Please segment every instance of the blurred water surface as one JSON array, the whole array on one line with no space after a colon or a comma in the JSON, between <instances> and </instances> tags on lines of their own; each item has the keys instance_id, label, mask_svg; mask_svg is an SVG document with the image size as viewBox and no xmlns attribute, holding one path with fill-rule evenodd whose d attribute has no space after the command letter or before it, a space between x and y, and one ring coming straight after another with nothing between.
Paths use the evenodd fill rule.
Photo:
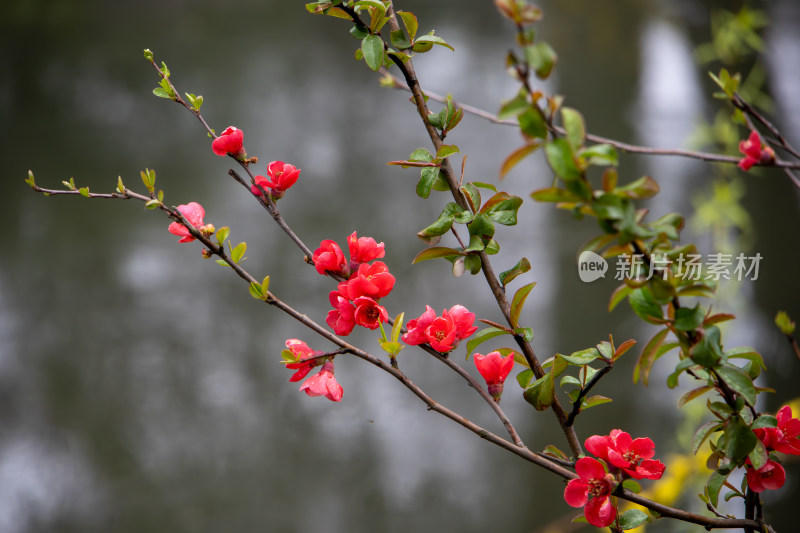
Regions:
<instances>
[{"instance_id":1,"label":"blurred water surface","mask_svg":"<svg viewBox=\"0 0 800 533\"><path fill-rule=\"evenodd\" d=\"M0 532L425 531L535 531L538 525L576 515L562 500L557 481L433 414L391 379L358 360L337 357L336 370L346 392L340 405L298 393L278 358L285 338L301 337L318 349L329 348L290 319L252 300L237 277L200 257L198 245L177 245L162 215L143 211L141 204L40 197L22 183L30 167L41 185L55 187L70 176L94 191L112 191L118 175L137 190L139 169L155 168L168 203L202 202L209 222L232 227L234 240L249 242L247 267L257 276L269 273L278 296L322 323L332 285L313 271L247 193L227 178L228 160L212 155L204 131L188 112L151 94L157 78L140 51L149 48L170 67L179 90L204 95L204 115L217 132L232 123L244 130L247 150L263 162L281 158L302 168L301 180L279 204L289 223L312 248L324 238L343 241L354 230L384 242L398 288L385 301L392 314L420 315L426 303L438 310L461 302L481 317L499 319L479 278L451 278L442 263L409 264L422 245L414 233L436 217L446 201L439 195L423 203L414 195L414 172L384 165L428 144L405 93L379 88L375 75L352 58L357 45L343 21L308 15L300 2L210 1L127 2L10 0L0 24L0 100L4 253L0 263ZM574 0L542 3L546 16L540 30L560 54L556 74L545 86L584 112L591 132L637 143L681 148L700 120L715 111L704 69L694 65L693 47L708 39L708 12L728 2L613 2L599 8ZM535 266L525 279L537 282L523 319L535 328L535 348L542 358L585 348L607 338L647 340L648 331L624 309L604 312L613 279L583 285L575 274L575 250L596 232L591 223L526 200L520 213L521 231L498 230L503 250L495 262L502 271L525 254ZM779 308L798 318L798 194L777 171L746 177L746 200L756 232L749 249L764 256L758 281L743 284L727 304L744 318L729 335L728 343L757 346L771 370L761 384L778 389L765 410L797 394L798 365L770 321ZM489 2L397 2L456 47L418 56L416 66L423 87L493 111L516 90L503 65L514 35ZM663 386L672 362L659 365L649 389L629 386L634 353L596 391L616 398L582 421L582 436L621 426L634 435L652 435L662 456L684 450L675 433L683 415L674 408L679 393ZM767 52L779 124L798 141L798 8L791 0L773 1ZM674 209L691 215L690 195L710 186L709 168L690 160L623 158L622 180L649 173L659 180L664 193L650 204L655 216ZM450 139L468 156L466 180L493 181L504 156L522 143L515 131L467 116ZM400 356L403 369L434 397L500 434L502 429L470 390L422 353L409 348ZM531 448L564 443L550 414L534 416L510 382L502 404ZM519 166L502 184L520 197L549 184L551 177L539 155ZM787 504L798 497L797 467L783 490L767 496L778 530L791 531ZM353 339L374 350L374 336L360 333ZM681 526L665 522L652 530L675 531Z\"/></svg>"}]
</instances>

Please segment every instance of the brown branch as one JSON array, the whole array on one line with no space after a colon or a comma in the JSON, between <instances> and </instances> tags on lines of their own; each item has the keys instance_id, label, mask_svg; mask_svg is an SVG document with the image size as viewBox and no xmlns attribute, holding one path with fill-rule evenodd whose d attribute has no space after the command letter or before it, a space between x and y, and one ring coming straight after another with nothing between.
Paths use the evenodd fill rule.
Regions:
<instances>
[{"instance_id":1,"label":"brown branch","mask_svg":"<svg viewBox=\"0 0 800 533\"><path fill-rule=\"evenodd\" d=\"M440 149L443 143L439 132L430 122L428 118L429 113L421 87L415 73L412 60L403 61L394 54L388 56L400 70L413 96L413 101L430 139L436 151ZM505 292L493 270L489 257L485 251L480 251L479 255L482 265L482 271L506 321L511 325L510 305L506 297ZM556 397L552 407L557 417L574 456L578 458L582 453L582 447L573 427L567 425L567 415ZM469 205L460 188L449 160L445 159L442 163L440 170L448 185L452 195L457 204L463 209L469 209ZM530 344L518 335L514 335L514 339L537 378L544 376L544 372ZM393 7L390 5L387 11L391 30L395 31L400 29Z\"/></svg>"},{"instance_id":2,"label":"brown branch","mask_svg":"<svg viewBox=\"0 0 800 533\"><path fill-rule=\"evenodd\" d=\"M598 135L587 133L586 139L595 143L612 145L622 152L660 156L670 156L690 158L711 162L730 164L738 164L742 157L680 149L662 149L631 144ZM500 119L492 113L470 105L454 101L455 106L462 108L465 112L484 119L492 123L519 128L519 122L509 119ZM787 169L800 169L800 163L777 160L772 164L763 164L757 163L753 166L772 166ZM446 97L430 91L423 92L430 99L442 103L446 102ZM399 78L392 76L395 88L410 91L408 85L402 82ZM553 125L551 129L560 135L565 135L565 129ZM796 184L800 187L800 181L795 176L790 176Z\"/></svg>"}]
</instances>

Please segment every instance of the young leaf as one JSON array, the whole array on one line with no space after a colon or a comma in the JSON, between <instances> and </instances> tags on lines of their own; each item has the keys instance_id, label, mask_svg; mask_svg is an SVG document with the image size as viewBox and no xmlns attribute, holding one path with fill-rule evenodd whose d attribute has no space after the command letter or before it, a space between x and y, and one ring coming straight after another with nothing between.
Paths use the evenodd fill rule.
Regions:
<instances>
[{"instance_id":1,"label":"young leaf","mask_svg":"<svg viewBox=\"0 0 800 533\"><path fill-rule=\"evenodd\" d=\"M479 331L467 342L466 350L467 352L467 357L481 344L492 338L502 335L510 334L509 331L493 327L489 327Z\"/></svg>"},{"instance_id":2,"label":"young leaf","mask_svg":"<svg viewBox=\"0 0 800 533\"><path fill-rule=\"evenodd\" d=\"M633 373L633 383L637 383L641 374L643 384L647 387L649 380L649 373L656 359L656 355L670 329L665 328L654 335L644 348L638 360Z\"/></svg>"},{"instance_id":3,"label":"young leaf","mask_svg":"<svg viewBox=\"0 0 800 533\"><path fill-rule=\"evenodd\" d=\"M504 287L514 279L520 275L528 272L531 268L530 262L527 258L523 257L515 266L508 270L503 272L499 275L499 279L501 283Z\"/></svg>"},{"instance_id":4,"label":"young leaf","mask_svg":"<svg viewBox=\"0 0 800 533\"><path fill-rule=\"evenodd\" d=\"M463 251L445 247L431 247L419 252L412 261L412 264L431 259L453 257L464 255Z\"/></svg>"},{"instance_id":5,"label":"young leaf","mask_svg":"<svg viewBox=\"0 0 800 533\"><path fill-rule=\"evenodd\" d=\"M416 36L417 31L418 27L418 22L416 17L413 13L404 11L397 11L397 15L401 18L406 28L408 34L409 40L413 42Z\"/></svg>"},{"instance_id":6,"label":"young leaf","mask_svg":"<svg viewBox=\"0 0 800 533\"><path fill-rule=\"evenodd\" d=\"M509 154L503 162L499 174L499 179L503 179L507 173L511 171L519 162L532 153L539 147L541 146L541 143L533 141L527 143L521 147L516 149Z\"/></svg>"},{"instance_id":7,"label":"young leaf","mask_svg":"<svg viewBox=\"0 0 800 533\"><path fill-rule=\"evenodd\" d=\"M518 326L519 318L527 298L529 294L536 284L535 281L524 286L517 290L512 300L510 311L510 320L512 327L516 328Z\"/></svg>"},{"instance_id":8,"label":"young leaf","mask_svg":"<svg viewBox=\"0 0 800 533\"><path fill-rule=\"evenodd\" d=\"M545 151L547 160L553 171L556 175L566 181L577 180L581 178L581 173L575 163L572 150L568 144L564 139L556 139L545 144Z\"/></svg>"},{"instance_id":9,"label":"young leaf","mask_svg":"<svg viewBox=\"0 0 800 533\"><path fill-rule=\"evenodd\" d=\"M561 111L564 128L566 131L566 138L573 152L576 152L584 145L586 132L585 123L582 115L577 110L567 107L563 107Z\"/></svg>"},{"instance_id":10,"label":"young leaf","mask_svg":"<svg viewBox=\"0 0 800 533\"><path fill-rule=\"evenodd\" d=\"M240 242L231 252L231 258L234 263L238 263L244 259L244 253L246 252L247 246L246 242Z\"/></svg>"},{"instance_id":11,"label":"young leaf","mask_svg":"<svg viewBox=\"0 0 800 533\"><path fill-rule=\"evenodd\" d=\"M361 45L361 50L364 60L373 71L377 71L383 64L384 60L384 44L381 38L376 35L369 35L363 39Z\"/></svg>"}]
</instances>

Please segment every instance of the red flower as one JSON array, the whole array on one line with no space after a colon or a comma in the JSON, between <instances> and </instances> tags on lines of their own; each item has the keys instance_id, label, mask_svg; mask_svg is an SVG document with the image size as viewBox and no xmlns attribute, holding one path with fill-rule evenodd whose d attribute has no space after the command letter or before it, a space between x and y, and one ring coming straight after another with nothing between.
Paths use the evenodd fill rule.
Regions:
<instances>
[{"instance_id":1,"label":"red flower","mask_svg":"<svg viewBox=\"0 0 800 533\"><path fill-rule=\"evenodd\" d=\"M766 490L776 490L780 488L784 485L786 477L785 471L780 464L772 460L768 460L766 464L761 468L757 470L748 464L746 476L749 488L755 492L760 493Z\"/></svg>"},{"instance_id":2,"label":"red flower","mask_svg":"<svg viewBox=\"0 0 800 533\"><path fill-rule=\"evenodd\" d=\"M336 242L332 240L323 240L318 249L314 251L312 258L315 264L315 268L320 274L324 275L328 272L345 276L349 273L347 262L342 251Z\"/></svg>"},{"instance_id":3,"label":"red flower","mask_svg":"<svg viewBox=\"0 0 800 533\"><path fill-rule=\"evenodd\" d=\"M456 326L456 336L459 341L472 335L478 329L477 326L473 326L475 318L475 314L468 311L466 307L459 305L454 305L447 311L452 317Z\"/></svg>"},{"instance_id":4,"label":"red flower","mask_svg":"<svg viewBox=\"0 0 800 533\"><path fill-rule=\"evenodd\" d=\"M341 401L343 394L343 389L334 376L334 367L333 362L327 361L322 366L321 370L316 374L305 381L298 390L307 392L306 394L313 397L318 396L324 396L333 401Z\"/></svg>"},{"instance_id":5,"label":"red flower","mask_svg":"<svg viewBox=\"0 0 800 533\"><path fill-rule=\"evenodd\" d=\"M281 198L284 194L297 180L299 176L300 170L290 164L287 164L281 161L274 161L268 164L267 172L269 179L259 175L255 177L255 183L251 188L251 192L258 197L261 193L258 184L264 189L269 189L271 196L275 199Z\"/></svg>"},{"instance_id":6,"label":"red flower","mask_svg":"<svg viewBox=\"0 0 800 533\"><path fill-rule=\"evenodd\" d=\"M359 263L366 263L375 259L382 258L385 256L384 243L377 244L373 237L357 237L357 232L353 232L347 239L351 263L351 270L356 270Z\"/></svg>"},{"instance_id":7,"label":"red flower","mask_svg":"<svg viewBox=\"0 0 800 533\"><path fill-rule=\"evenodd\" d=\"M338 335L349 335L356 325L355 318L355 308L350 302L346 295L347 282L343 282L339 284L339 290L329 292L329 300L334 309L328 312L326 322L334 331Z\"/></svg>"},{"instance_id":8,"label":"red flower","mask_svg":"<svg viewBox=\"0 0 800 533\"><path fill-rule=\"evenodd\" d=\"M792 417L792 411L790 406L786 405L779 410L776 415L778 423L777 427L763 428L758 428L753 430L757 437L762 441L766 448L780 452L793 455L800 455L800 420Z\"/></svg>"},{"instance_id":9,"label":"red flower","mask_svg":"<svg viewBox=\"0 0 800 533\"><path fill-rule=\"evenodd\" d=\"M654 442L648 438L642 438L632 439L628 433L615 429L607 436L591 436L585 442L587 450L636 479L660 479L663 474L665 467L660 461L651 459L654 454Z\"/></svg>"},{"instance_id":10,"label":"red flower","mask_svg":"<svg viewBox=\"0 0 800 533\"><path fill-rule=\"evenodd\" d=\"M441 317L437 317L435 312L430 306L426 306L426 311L419 318L408 321L408 331L403 337L403 341L410 345L418 345L426 342L439 352L444 353L451 351L456 347L459 341L469 336L478 329L472 325L476 316L461 305L455 305L448 310L444 310Z\"/></svg>"},{"instance_id":11,"label":"red flower","mask_svg":"<svg viewBox=\"0 0 800 533\"><path fill-rule=\"evenodd\" d=\"M579 478L570 480L567 485L564 494L565 501L572 507L584 507L584 514L588 522L597 527L607 527L613 522L616 516L616 509L610 499L610 495L616 487L616 483L612 475L606 472L602 464L594 458L583 457L577 461L575 468Z\"/></svg>"},{"instance_id":12,"label":"red flower","mask_svg":"<svg viewBox=\"0 0 800 533\"><path fill-rule=\"evenodd\" d=\"M317 366L319 360L315 359L311 361L306 360L325 353L311 349L305 342L297 339L288 339L285 343L289 351L296 357L297 361L292 363L287 363L286 368L297 370L290 379L290 382L295 382L304 378L310 371L313 367Z\"/></svg>"},{"instance_id":13,"label":"red flower","mask_svg":"<svg viewBox=\"0 0 800 533\"><path fill-rule=\"evenodd\" d=\"M232 155L238 159L245 154L243 146L243 131L231 126L222 132L217 138L212 141L212 149L215 154L220 156L224 156L228 154Z\"/></svg>"},{"instance_id":14,"label":"red flower","mask_svg":"<svg viewBox=\"0 0 800 533\"><path fill-rule=\"evenodd\" d=\"M513 353L503 357L499 351L495 351L485 355L474 353L473 358L477 369L485 380L487 384L489 394L497 401L499 401L503 391L504 382L508 376L514 365L514 358Z\"/></svg>"},{"instance_id":15,"label":"red flower","mask_svg":"<svg viewBox=\"0 0 800 533\"><path fill-rule=\"evenodd\" d=\"M361 296L354 300L355 311L354 314L355 323L362 326L373 330L380 327L380 323L388 321L388 314L386 310L383 306L378 305L376 301L369 297Z\"/></svg>"},{"instance_id":16,"label":"red flower","mask_svg":"<svg viewBox=\"0 0 800 533\"><path fill-rule=\"evenodd\" d=\"M395 283L395 277L389 273L388 268L383 262L377 261L370 265L366 264L360 264L357 271L351 277L349 281L347 290L349 298L353 300L361 296L365 296L376 299L382 298L390 293Z\"/></svg>"},{"instance_id":17,"label":"red flower","mask_svg":"<svg viewBox=\"0 0 800 533\"><path fill-rule=\"evenodd\" d=\"M180 205L176 208L183 216L195 229L200 230L204 229L204 223L203 219L205 215L205 210L201 205L195 202L191 202L185 205ZM173 222L168 226L168 231L174 235L182 237L178 242L190 242L196 239L191 234L188 228L181 223L177 222Z\"/></svg>"},{"instance_id":18,"label":"red flower","mask_svg":"<svg viewBox=\"0 0 800 533\"><path fill-rule=\"evenodd\" d=\"M767 146L763 146L759 135L754 129L747 140L744 140L739 143L739 150L744 156L738 163L739 167L746 171L750 169L753 165L758 163L765 164L772 164L775 160L775 154L771 147Z\"/></svg>"}]
</instances>

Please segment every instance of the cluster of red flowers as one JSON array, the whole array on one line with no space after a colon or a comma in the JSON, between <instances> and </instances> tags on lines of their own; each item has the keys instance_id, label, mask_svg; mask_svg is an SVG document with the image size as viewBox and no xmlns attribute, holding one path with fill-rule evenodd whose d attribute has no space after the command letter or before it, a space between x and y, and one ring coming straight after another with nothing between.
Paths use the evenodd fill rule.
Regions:
<instances>
[{"instance_id":1,"label":"cluster of red flowers","mask_svg":"<svg viewBox=\"0 0 800 533\"><path fill-rule=\"evenodd\" d=\"M652 459L654 452L654 442L648 438L632 439L628 433L615 429L606 436L591 436L585 442L586 449L600 459L584 457L576 462L576 472L579 477L568 482L564 495L565 500L571 507L584 507L584 514L588 522L597 527L607 527L614 521L617 515L616 507L610 496L625 476L637 479L660 479L666 467L660 461Z\"/></svg>"},{"instance_id":2,"label":"cluster of red flowers","mask_svg":"<svg viewBox=\"0 0 800 533\"><path fill-rule=\"evenodd\" d=\"M426 310L419 318L408 321L408 331L401 339L409 345L419 345L425 343L429 344L432 348L442 353L450 352L457 346L460 341L474 333L477 329L473 324L476 316L463 306L455 305L448 310L444 310L441 316L437 316L433 308L426 306Z\"/></svg>"},{"instance_id":3,"label":"cluster of red flowers","mask_svg":"<svg viewBox=\"0 0 800 533\"><path fill-rule=\"evenodd\" d=\"M381 261L369 262L385 256L384 243L379 244L371 237L358 237L355 231L347 239L350 256L349 262L345 259L344 254L336 242L331 240L324 240L313 254L314 266L320 274L331 274L344 277L348 279L339 283L336 290L329 293L329 300L333 308L327 315L326 322L337 335L349 335L356 325L376 330L383 323L388 321L388 314L385 308L379 304L380 299L388 295L394 287L395 277L389 273L387 265Z\"/></svg>"},{"instance_id":4,"label":"cluster of red flowers","mask_svg":"<svg viewBox=\"0 0 800 533\"><path fill-rule=\"evenodd\" d=\"M744 140L739 143L739 150L745 156L739 161L738 166L742 169L746 171L756 164L771 164L775 162L775 154L772 148L768 146L763 146L759 135L754 129L751 133L748 139Z\"/></svg>"},{"instance_id":5,"label":"cluster of red flowers","mask_svg":"<svg viewBox=\"0 0 800 533\"><path fill-rule=\"evenodd\" d=\"M267 165L268 178L261 175L255 176L251 191L256 196L262 195L262 189L268 190L273 200L280 199L284 194L298 179L300 170L290 164L279 161L273 161ZM241 161L246 160L246 152L243 146L243 131L231 125L212 141L212 151L219 156L229 155Z\"/></svg>"},{"instance_id":6,"label":"cluster of red flowers","mask_svg":"<svg viewBox=\"0 0 800 533\"><path fill-rule=\"evenodd\" d=\"M800 455L800 420L792 417L791 407L787 405L781 408L776 414L777 422L777 427L759 428L753 430L768 452L778 452L793 455ZM758 493L768 490L775 490L781 488L785 482L786 474L781 464L771 458L760 468L755 470L748 458L746 475L749 489Z\"/></svg>"},{"instance_id":7,"label":"cluster of red flowers","mask_svg":"<svg viewBox=\"0 0 800 533\"><path fill-rule=\"evenodd\" d=\"M319 372L305 381L301 386L299 390L310 396L324 396L333 401L340 401L343 395L343 389L334 376L334 362L326 357L321 357L325 352L313 350L303 341L296 339L287 339L286 346L294 360L285 364L287 368L296 370L289 382L295 382L302 379L316 366L322 366Z\"/></svg>"}]
</instances>

